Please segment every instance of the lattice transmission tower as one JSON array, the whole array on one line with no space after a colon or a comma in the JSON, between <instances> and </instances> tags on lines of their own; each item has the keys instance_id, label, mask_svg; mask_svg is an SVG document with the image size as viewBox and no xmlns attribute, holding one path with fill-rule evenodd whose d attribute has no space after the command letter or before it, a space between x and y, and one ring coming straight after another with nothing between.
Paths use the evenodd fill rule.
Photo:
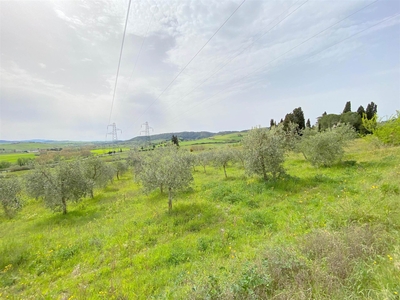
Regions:
<instances>
[{"instance_id":1,"label":"lattice transmission tower","mask_svg":"<svg viewBox=\"0 0 400 300\"><path fill-rule=\"evenodd\" d=\"M122 130L117 128L115 123L113 123L107 126L107 136L110 135L112 136L112 143L116 143L118 141L118 137L117 132L119 131L122 135ZM111 126L111 131L109 131L109 129Z\"/></svg>"},{"instance_id":2,"label":"lattice transmission tower","mask_svg":"<svg viewBox=\"0 0 400 300\"><path fill-rule=\"evenodd\" d=\"M146 121L145 123L141 125L142 129L144 125L144 130L140 131L140 135L142 135L142 133L144 133L145 139L145 143L146 141L147 146L150 146L151 142L150 137L150 130L153 131L153 128L149 126L148 122Z\"/></svg>"}]
</instances>

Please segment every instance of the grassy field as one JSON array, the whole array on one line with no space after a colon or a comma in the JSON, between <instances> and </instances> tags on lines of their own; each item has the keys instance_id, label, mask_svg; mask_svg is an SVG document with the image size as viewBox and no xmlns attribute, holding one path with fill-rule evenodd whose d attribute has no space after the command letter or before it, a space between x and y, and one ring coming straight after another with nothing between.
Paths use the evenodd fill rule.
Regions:
<instances>
[{"instance_id":1,"label":"grassy field","mask_svg":"<svg viewBox=\"0 0 400 300\"><path fill-rule=\"evenodd\" d=\"M35 158L35 154L33 153L0 153L0 161L6 161L11 163L14 164L17 162L18 158L26 158L33 159Z\"/></svg>"},{"instance_id":2,"label":"grassy field","mask_svg":"<svg viewBox=\"0 0 400 300\"><path fill-rule=\"evenodd\" d=\"M230 134L222 135L217 135L212 137L191 141L184 141L180 142L180 146L186 147L189 148L194 146L195 147L202 147L205 149L211 149L217 147L225 146L228 144L232 144L232 145L241 141L241 140L245 134L241 133L234 133Z\"/></svg>"},{"instance_id":3,"label":"grassy field","mask_svg":"<svg viewBox=\"0 0 400 300\"><path fill-rule=\"evenodd\" d=\"M194 173L194 182L191 189L176 195L172 213L168 213L167 196L157 191L145 196L130 174L104 189L96 191L95 197L69 206L69 214L52 213L40 202L27 198L24 209L11 221L0 214L0 299L266 299L400 299L400 147L373 148L366 140L358 139L348 147L344 162L331 168L314 168L298 154L291 153L284 165L289 175L274 182L265 183L256 178L247 178L239 165L227 168L228 179L224 179L223 170L208 167L205 174L199 166Z\"/></svg>"}]
</instances>

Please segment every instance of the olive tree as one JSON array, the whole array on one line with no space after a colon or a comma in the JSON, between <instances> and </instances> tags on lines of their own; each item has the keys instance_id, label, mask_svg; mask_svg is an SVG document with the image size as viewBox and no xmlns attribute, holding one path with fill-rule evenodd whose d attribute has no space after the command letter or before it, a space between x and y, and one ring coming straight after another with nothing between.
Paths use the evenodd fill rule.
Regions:
<instances>
[{"instance_id":1,"label":"olive tree","mask_svg":"<svg viewBox=\"0 0 400 300\"><path fill-rule=\"evenodd\" d=\"M89 180L85 175L85 170L80 161L76 161L72 162L62 162L53 169L41 166L34 170L32 176L37 177L37 180L41 180L42 184L31 185L39 189L34 194L42 198L47 206L56 211L62 211L65 215L67 212L67 202L72 201L79 201L89 193L93 187L93 181Z\"/></svg>"},{"instance_id":2,"label":"olive tree","mask_svg":"<svg viewBox=\"0 0 400 300\"><path fill-rule=\"evenodd\" d=\"M318 167L323 166L328 167L341 160L343 156L344 152L343 148L347 142L355 137L355 130L349 125L339 124L339 126L320 132L310 129L303 130L303 135L298 145L298 149L302 152L306 160L307 160L313 165Z\"/></svg>"},{"instance_id":3,"label":"olive tree","mask_svg":"<svg viewBox=\"0 0 400 300\"><path fill-rule=\"evenodd\" d=\"M132 168L133 170L134 179L137 181L139 178L138 174L143 170L143 166L144 158L145 154L142 152L138 152L140 151L132 150L134 151L130 151L128 156L127 161L128 166Z\"/></svg>"},{"instance_id":4,"label":"olive tree","mask_svg":"<svg viewBox=\"0 0 400 300\"><path fill-rule=\"evenodd\" d=\"M231 149L225 148L220 148L222 149L214 150L213 155L213 163L215 167L220 168L222 167L224 171L225 178L228 178L226 170L228 164L234 161L234 155Z\"/></svg>"},{"instance_id":5,"label":"olive tree","mask_svg":"<svg viewBox=\"0 0 400 300\"><path fill-rule=\"evenodd\" d=\"M190 165L186 157L188 154L179 149L175 146L170 146L168 147L158 148L146 157L145 157L142 165L142 169L138 176L143 185L144 189L148 192L160 187L161 194L165 188L168 188L169 208L170 212L172 209L172 195L174 191L188 187L193 180L193 178Z\"/></svg>"},{"instance_id":6,"label":"olive tree","mask_svg":"<svg viewBox=\"0 0 400 300\"><path fill-rule=\"evenodd\" d=\"M197 160L199 164L203 167L204 173L206 173L206 166L209 165L213 158L213 156L212 152L208 151L203 151L197 154Z\"/></svg>"},{"instance_id":7,"label":"olive tree","mask_svg":"<svg viewBox=\"0 0 400 300\"><path fill-rule=\"evenodd\" d=\"M242 168L243 167L244 169L245 163L245 152L240 148L232 148L232 150L233 156L235 161L240 162Z\"/></svg>"},{"instance_id":8,"label":"olive tree","mask_svg":"<svg viewBox=\"0 0 400 300\"><path fill-rule=\"evenodd\" d=\"M107 183L112 181L115 172L113 167L97 157L93 157L84 161L83 165L85 178L88 180L88 186L90 194L93 199L94 195L94 191L93 193L95 187L103 187L107 185Z\"/></svg>"},{"instance_id":9,"label":"olive tree","mask_svg":"<svg viewBox=\"0 0 400 300\"><path fill-rule=\"evenodd\" d=\"M20 196L22 189L20 182L17 178L0 178L0 201L6 216L10 218L16 213L16 211L20 209L22 204Z\"/></svg>"},{"instance_id":10,"label":"olive tree","mask_svg":"<svg viewBox=\"0 0 400 300\"><path fill-rule=\"evenodd\" d=\"M287 140L287 132L284 130L282 125L278 125L280 126L274 127L269 130L265 128L255 128L249 131L247 135L243 140L243 147L245 155L245 167L248 174L255 174L263 176L263 180L268 180L268 176L270 175L274 178L284 173L284 170L282 165L284 161L284 155L286 150Z\"/></svg>"},{"instance_id":11,"label":"olive tree","mask_svg":"<svg viewBox=\"0 0 400 300\"><path fill-rule=\"evenodd\" d=\"M123 160L119 160L119 161L114 162L114 169L118 180L120 179L120 175L121 176L128 171L128 166L127 162Z\"/></svg>"}]
</instances>

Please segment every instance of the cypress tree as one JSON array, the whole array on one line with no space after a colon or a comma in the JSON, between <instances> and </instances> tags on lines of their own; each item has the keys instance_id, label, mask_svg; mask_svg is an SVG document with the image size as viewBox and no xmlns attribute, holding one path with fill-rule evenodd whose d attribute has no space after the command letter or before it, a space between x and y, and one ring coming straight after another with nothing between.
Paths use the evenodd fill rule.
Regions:
<instances>
[{"instance_id":1,"label":"cypress tree","mask_svg":"<svg viewBox=\"0 0 400 300\"><path fill-rule=\"evenodd\" d=\"M347 112L351 112L351 102L349 101L347 102L346 103L346 104L342 113L343 113L343 114Z\"/></svg>"}]
</instances>

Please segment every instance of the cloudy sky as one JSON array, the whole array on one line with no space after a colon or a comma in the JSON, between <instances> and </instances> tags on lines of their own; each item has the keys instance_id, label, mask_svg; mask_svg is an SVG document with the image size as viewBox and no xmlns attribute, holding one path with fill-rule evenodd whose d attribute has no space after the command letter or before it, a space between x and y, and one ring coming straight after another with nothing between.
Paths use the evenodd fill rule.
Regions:
<instances>
[{"instance_id":1,"label":"cloudy sky","mask_svg":"<svg viewBox=\"0 0 400 300\"><path fill-rule=\"evenodd\" d=\"M130 10L115 97L113 95L129 0L79 1L8 1L0 0L1 53L0 112L0 139L16 140L37 138L63 140L105 140L107 125L115 122L122 131L121 139L128 139L138 135L147 121L156 133L186 131L204 131L245 130L257 125L268 126L271 118L279 121L287 113L300 106L313 125L323 112L341 113L347 101L351 101L353 111L373 101L377 104L379 117L392 116L400 107L400 1L324 0L132 0Z\"/></svg>"}]
</instances>

